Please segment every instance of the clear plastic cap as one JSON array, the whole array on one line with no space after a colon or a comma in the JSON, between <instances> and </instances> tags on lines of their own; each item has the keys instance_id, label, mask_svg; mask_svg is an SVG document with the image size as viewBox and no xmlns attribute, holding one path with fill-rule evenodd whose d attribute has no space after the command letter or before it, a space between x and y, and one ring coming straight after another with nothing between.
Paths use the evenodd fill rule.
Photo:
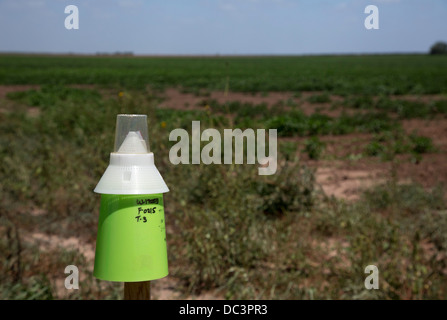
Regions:
<instances>
[{"instance_id":1,"label":"clear plastic cap","mask_svg":"<svg viewBox=\"0 0 447 320\"><path fill-rule=\"evenodd\" d=\"M147 115L131 114L119 114L117 116L115 140L114 153L139 154L150 153L148 136Z\"/></svg>"}]
</instances>

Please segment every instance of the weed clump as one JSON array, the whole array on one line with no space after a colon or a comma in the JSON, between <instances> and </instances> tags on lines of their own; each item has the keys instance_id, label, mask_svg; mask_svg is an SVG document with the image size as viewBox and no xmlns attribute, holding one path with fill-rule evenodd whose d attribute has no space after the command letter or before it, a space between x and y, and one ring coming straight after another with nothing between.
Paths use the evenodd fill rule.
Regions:
<instances>
[{"instance_id":1,"label":"weed clump","mask_svg":"<svg viewBox=\"0 0 447 320\"><path fill-rule=\"evenodd\" d=\"M385 160L393 159L395 155L406 154L410 154L415 161L420 161L423 154L434 152L437 150L433 143L431 138L418 135L415 133L408 135L404 134L402 130L395 130L393 131L385 131L377 134L371 142L367 144L364 151L367 156L378 156Z\"/></svg>"}]
</instances>

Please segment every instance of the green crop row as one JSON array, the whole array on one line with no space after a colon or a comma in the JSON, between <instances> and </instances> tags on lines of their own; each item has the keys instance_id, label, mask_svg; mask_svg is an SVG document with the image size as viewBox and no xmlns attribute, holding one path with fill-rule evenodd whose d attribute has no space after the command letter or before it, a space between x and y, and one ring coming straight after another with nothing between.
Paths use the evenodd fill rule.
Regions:
<instances>
[{"instance_id":1,"label":"green crop row","mask_svg":"<svg viewBox=\"0 0 447 320\"><path fill-rule=\"evenodd\" d=\"M369 95L364 95L362 96L351 96L345 99L344 104L348 107L359 109L380 110L384 112L391 112L396 114L401 118L405 119L412 118L426 118L433 117L439 114L447 115L447 100L434 100L429 102L413 101L398 99L391 99L385 96L382 96L377 99L373 99L373 97Z\"/></svg>"},{"instance_id":2,"label":"green crop row","mask_svg":"<svg viewBox=\"0 0 447 320\"><path fill-rule=\"evenodd\" d=\"M106 86L116 86L129 89L140 89L149 86L153 89L161 89L174 86L181 87L193 92L204 90L255 92L282 91L298 92L303 91L325 91L338 94L367 94L372 95L387 94L431 94L446 93L447 76L444 71L447 67L447 57L441 56L411 55L328 56L231 57L123 57L0 55L0 84L90 84Z\"/></svg>"}]
</instances>

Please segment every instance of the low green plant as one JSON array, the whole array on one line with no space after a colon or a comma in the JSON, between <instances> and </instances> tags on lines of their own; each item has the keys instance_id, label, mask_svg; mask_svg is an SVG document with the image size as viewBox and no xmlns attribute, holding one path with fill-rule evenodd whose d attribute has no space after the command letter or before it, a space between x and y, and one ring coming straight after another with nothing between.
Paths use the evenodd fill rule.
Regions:
<instances>
[{"instance_id":1,"label":"low green plant","mask_svg":"<svg viewBox=\"0 0 447 320\"><path fill-rule=\"evenodd\" d=\"M279 141L279 152L282 157L287 161L296 159L295 158L295 157L298 147L298 143L294 141Z\"/></svg>"},{"instance_id":2,"label":"low green plant","mask_svg":"<svg viewBox=\"0 0 447 320\"><path fill-rule=\"evenodd\" d=\"M277 129L278 136L286 136L307 135L307 117L300 111L294 111L284 115L280 115L266 121L266 127L270 129Z\"/></svg>"},{"instance_id":3,"label":"low green plant","mask_svg":"<svg viewBox=\"0 0 447 320\"><path fill-rule=\"evenodd\" d=\"M429 117L432 113L429 107L425 104L421 102L415 101L401 100L397 99L393 100L387 97L382 97L377 100L375 107L384 111L396 113L399 117L404 119L415 118L424 118Z\"/></svg>"},{"instance_id":4,"label":"low green plant","mask_svg":"<svg viewBox=\"0 0 447 320\"><path fill-rule=\"evenodd\" d=\"M377 141L371 141L365 148L365 154L368 156L378 156L384 153L386 148L385 147L384 145Z\"/></svg>"},{"instance_id":5,"label":"low green plant","mask_svg":"<svg viewBox=\"0 0 447 320\"><path fill-rule=\"evenodd\" d=\"M32 276L25 282L10 283L9 281L5 282L0 285L1 293L1 298L5 300L52 300L54 299L52 287L48 279L44 274L39 276Z\"/></svg>"},{"instance_id":6,"label":"low green plant","mask_svg":"<svg viewBox=\"0 0 447 320\"><path fill-rule=\"evenodd\" d=\"M262 177L256 175L256 168L244 165L226 167L216 166L203 166L189 175L188 191L177 195L181 205L176 211L175 224L181 227L181 232L175 236L174 243L182 243L181 265L186 265L186 268L176 268L175 274L185 281L188 288L193 291L223 287L233 291L235 285L240 289L240 284L229 285L239 273L254 269L265 260L271 249L267 242L270 229L268 219L282 216L288 212L312 209L313 203L313 173L297 163L280 167L275 175ZM179 190L183 188L180 181Z\"/></svg>"},{"instance_id":7,"label":"low green plant","mask_svg":"<svg viewBox=\"0 0 447 320\"><path fill-rule=\"evenodd\" d=\"M435 114L436 113L447 114L447 100L439 100L431 103L431 108Z\"/></svg>"},{"instance_id":8,"label":"low green plant","mask_svg":"<svg viewBox=\"0 0 447 320\"><path fill-rule=\"evenodd\" d=\"M364 200L373 211L382 211L391 209L391 205L395 205L400 209L402 214L406 213L413 214L420 214L424 212L424 210L441 210L445 209L445 201L443 193L443 188L439 186L429 190L424 189L421 185L415 184L399 184L396 186L390 183L382 185L380 185L367 191L363 194Z\"/></svg>"},{"instance_id":9,"label":"low green plant","mask_svg":"<svg viewBox=\"0 0 447 320\"><path fill-rule=\"evenodd\" d=\"M412 134L408 137L411 143L411 151L417 154L422 154L427 153L434 152L436 149L433 144L432 139L428 137L416 135L417 134Z\"/></svg>"},{"instance_id":10,"label":"low green plant","mask_svg":"<svg viewBox=\"0 0 447 320\"><path fill-rule=\"evenodd\" d=\"M368 144L366 146L364 151L366 156L378 156L385 160L389 160L396 155L403 154L410 154L419 161L422 154L434 152L437 150L433 143L431 138L418 135L414 133L407 135L401 130L396 130L392 131L385 131L376 135L372 141Z\"/></svg>"},{"instance_id":11,"label":"low green plant","mask_svg":"<svg viewBox=\"0 0 447 320\"><path fill-rule=\"evenodd\" d=\"M331 99L329 94L325 92L326 93L317 94L310 96L307 100L311 103L317 104L320 103L327 103L331 102Z\"/></svg>"},{"instance_id":12,"label":"low green plant","mask_svg":"<svg viewBox=\"0 0 447 320\"><path fill-rule=\"evenodd\" d=\"M18 101L30 106L38 106L48 108L66 102L85 103L94 100L98 100L102 97L97 90L91 89L83 89L57 85L44 85L39 89L33 89L25 91L17 91L8 93L7 97L12 100Z\"/></svg>"},{"instance_id":13,"label":"low green plant","mask_svg":"<svg viewBox=\"0 0 447 320\"><path fill-rule=\"evenodd\" d=\"M344 104L348 107L356 109L373 109L374 107L374 98L369 95L363 95L359 96L350 96L345 99Z\"/></svg>"},{"instance_id":14,"label":"low green plant","mask_svg":"<svg viewBox=\"0 0 447 320\"><path fill-rule=\"evenodd\" d=\"M308 139L304 142L304 150L308 155L310 159L316 160L320 159L322 153L325 147L325 143L320 140L317 136L315 136Z\"/></svg>"}]
</instances>

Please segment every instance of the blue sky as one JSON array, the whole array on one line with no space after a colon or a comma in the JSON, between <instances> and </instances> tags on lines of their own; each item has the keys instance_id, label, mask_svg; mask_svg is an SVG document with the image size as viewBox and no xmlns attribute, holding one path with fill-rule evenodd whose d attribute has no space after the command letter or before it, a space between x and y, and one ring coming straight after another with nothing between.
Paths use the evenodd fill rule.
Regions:
<instances>
[{"instance_id":1,"label":"blue sky","mask_svg":"<svg viewBox=\"0 0 447 320\"><path fill-rule=\"evenodd\" d=\"M447 0L231 0L11 0L0 0L0 52L96 53L101 52L131 51L137 54L319 54L344 53L426 52L435 41L447 41ZM368 30L364 27L365 7L371 3L379 8L379 30ZM64 8L71 3L79 8L79 30L67 30L64 26L65 17Z\"/></svg>"}]
</instances>

